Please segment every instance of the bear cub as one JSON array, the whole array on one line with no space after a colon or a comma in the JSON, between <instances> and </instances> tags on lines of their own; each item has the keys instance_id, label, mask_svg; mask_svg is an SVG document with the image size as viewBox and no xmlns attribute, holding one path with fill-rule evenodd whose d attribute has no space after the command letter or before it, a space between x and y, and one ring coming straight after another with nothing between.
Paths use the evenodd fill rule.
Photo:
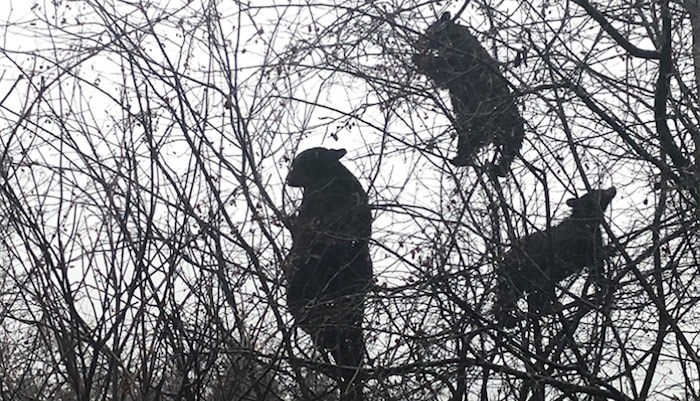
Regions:
<instances>
[{"instance_id":1,"label":"bear cub","mask_svg":"<svg viewBox=\"0 0 700 401\"><path fill-rule=\"evenodd\" d=\"M519 152L524 136L524 125L507 82L500 72L498 62L492 58L466 26L455 23L449 13L444 13L441 18L430 26L416 45L417 54L412 57L418 71L430 78L439 88L448 89L454 115L453 122L458 137L457 154L450 162L457 167L471 164L475 153L490 142L494 144L500 156L496 171L500 177L507 175L510 165Z\"/></svg>"},{"instance_id":2,"label":"bear cub","mask_svg":"<svg viewBox=\"0 0 700 401\"><path fill-rule=\"evenodd\" d=\"M600 189L591 191L579 198L568 199L566 203L572 210L571 215L563 220L559 225L537 232L522 239L505 255L503 263L498 272L498 285L496 307L498 321L508 327L513 327L515 323L514 313L518 299L527 294L530 307L540 311L546 310L554 297L556 284L587 266L598 277L602 276L604 256L600 226L604 218L604 212L616 194L615 186L604 190Z\"/></svg>"}]
</instances>

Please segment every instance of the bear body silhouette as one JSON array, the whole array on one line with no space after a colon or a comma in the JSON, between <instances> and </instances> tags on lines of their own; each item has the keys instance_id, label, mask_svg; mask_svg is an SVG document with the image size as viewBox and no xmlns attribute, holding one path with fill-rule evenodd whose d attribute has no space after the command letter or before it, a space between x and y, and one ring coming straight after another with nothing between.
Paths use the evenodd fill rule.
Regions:
<instances>
[{"instance_id":1,"label":"bear body silhouette","mask_svg":"<svg viewBox=\"0 0 700 401\"><path fill-rule=\"evenodd\" d=\"M587 266L597 275L602 274L604 255L600 226L604 218L604 212L616 194L616 189L612 187L605 190L593 190L579 198L568 199L566 203L572 209L572 213L559 224L546 230L537 232L522 239L505 255L503 263L498 272L498 287L496 304L498 320L507 327L513 327L515 323L514 313L518 299L527 293L529 305L539 311L546 310L555 293L554 288L557 283Z\"/></svg>"},{"instance_id":2,"label":"bear body silhouette","mask_svg":"<svg viewBox=\"0 0 700 401\"><path fill-rule=\"evenodd\" d=\"M347 152L342 149L311 148L301 153L294 160L286 181L289 186L303 188L303 199L296 215L290 222L293 244L284 266L287 283L287 295L288 307L297 325L310 334L316 347L329 350L337 365L344 367L340 377L341 391L347 399L362 400L362 392L355 373L351 368L360 366L364 353L364 343L362 325L365 298L372 279L372 268L368 244L371 233L371 214L366 193L355 176L338 161Z\"/></svg>"},{"instance_id":3,"label":"bear body silhouette","mask_svg":"<svg viewBox=\"0 0 700 401\"><path fill-rule=\"evenodd\" d=\"M506 176L510 165L519 152L524 136L523 121L515 104L513 95L509 89L507 82L500 72L498 62L493 59L467 28L452 21L449 13L444 13L441 18L428 28L416 47L419 53L412 57L418 71L432 79L437 86L449 90L454 115L453 124L458 135L457 154L450 162L457 167L471 164L475 153L481 148L492 141L500 154L497 169L498 176Z\"/></svg>"}]
</instances>

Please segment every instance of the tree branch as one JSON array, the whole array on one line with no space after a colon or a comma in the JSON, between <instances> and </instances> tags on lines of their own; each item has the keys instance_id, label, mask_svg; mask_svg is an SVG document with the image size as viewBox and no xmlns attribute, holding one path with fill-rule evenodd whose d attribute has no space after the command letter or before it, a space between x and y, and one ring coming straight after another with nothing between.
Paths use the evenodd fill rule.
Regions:
<instances>
[{"instance_id":1,"label":"tree branch","mask_svg":"<svg viewBox=\"0 0 700 401\"><path fill-rule=\"evenodd\" d=\"M580 6L596 21L600 24L604 31L608 33L615 41L616 43L622 47L632 55L636 57L647 59L659 59L661 56L659 52L655 50L646 50L638 48L630 42L608 22L604 15L586 0L571 0Z\"/></svg>"},{"instance_id":2,"label":"tree branch","mask_svg":"<svg viewBox=\"0 0 700 401\"><path fill-rule=\"evenodd\" d=\"M688 166L688 162L674 142L667 121L668 116L666 103L669 95L669 80L672 72L671 47L671 19L670 12L668 8L668 0L661 2L662 29L661 52L661 56L659 66L659 72L654 100L654 112L657 130L662 147L667 153L677 168L683 168Z\"/></svg>"}]
</instances>

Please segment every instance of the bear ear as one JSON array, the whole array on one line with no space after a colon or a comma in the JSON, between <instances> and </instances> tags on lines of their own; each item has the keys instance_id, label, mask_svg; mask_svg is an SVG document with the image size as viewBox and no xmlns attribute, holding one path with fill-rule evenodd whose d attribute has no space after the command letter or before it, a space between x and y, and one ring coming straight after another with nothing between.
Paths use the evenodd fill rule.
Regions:
<instances>
[{"instance_id":1,"label":"bear ear","mask_svg":"<svg viewBox=\"0 0 700 401\"><path fill-rule=\"evenodd\" d=\"M329 151L331 151L333 156L335 160L339 160L348 152L344 149L333 149Z\"/></svg>"},{"instance_id":2,"label":"bear ear","mask_svg":"<svg viewBox=\"0 0 700 401\"><path fill-rule=\"evenodd\" d=\"M579 198L571 198L566 201L566 205L572 208L576 207L578 204Z\"/></svg>"},{"instance_id":3,"label":"bear ear","mask_svg":"<svg viewBox=\"0 0 700 401\"><path fill-rule=\"evenodd\" d=\"M447 22L451 20L451 13L449 12L444 12L440 18L440 22Z\"/></svg>"}]
</instances>

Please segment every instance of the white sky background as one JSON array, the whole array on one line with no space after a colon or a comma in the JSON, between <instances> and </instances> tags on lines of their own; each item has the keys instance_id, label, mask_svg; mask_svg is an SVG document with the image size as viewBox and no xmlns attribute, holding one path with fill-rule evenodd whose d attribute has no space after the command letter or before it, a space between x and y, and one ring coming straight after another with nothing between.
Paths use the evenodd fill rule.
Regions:
<instances>
[{"instance_id":1,"label":"white sky background","mask_svg":"<svg viewBox=\"0 0 700 401\"><path fill-rule=\"evenodd\" d=\"M0 12L3 39L0 57L0 99L9 93L21 71L26 78L17 84L0 108L0 138L6 147L12 186L28 209L43 214L43 228L55 249L64 248L73 266L66 276L85 299L78 307L88 322L108 314L101 299L89 296L96 289L119 297L123 288L112 288L105 271L114 257L124 263L118 272L127 282L141 278L134 268L138 255L114 253L106 236L127 203L129 192L143 197L144 215L129 220L135 238L139 221L145 221L149 212L161 233L191 235L192 255L208 243L192 212L205 221L220 221L222 231L237 231L258 251L263 271L247 275L248 260L234 240L224 241L242 313L261 343L277 335L260 282L278 286L281 275L277 266L291 238L276 222L275 210L291 214L302 193L282 187L290 159L300 149L316 146L349 149L345 164L361 178L376 206L373 249L377 282L394 287L422 280L418 258L435 260L434 242L448 248L453 232L466 259L453 249L448 258L457 287L480 276L484 283L464 297L486 316L491 309L483 294L494 282L492 260L477 259L492 236L486 188L473 169L453 170L443 159L452 156L456 141L449 141L447 121L418 91L431 85L409 70L408 40L410 33L373 19L352 16L353 23L337 31L329 28L350 15L340 8L255 2L255 8L240 10L235 2L219 2L219 21L207 17L202 2L155 2L146 12L125 2L64 2L56 9L48 2L37 3L14 1ZM590 122L576 108L564 106L592 187L616 185L619 192L608 212L613 232L621 237L651 223L655 200L651 188L656 173L648 164L629 161L624 144L606 128ZM523 156L538 167L557 166L547 173L551 208L555 223L567 214L565 199L586 192L551 102L529 95L520 104L529 125ZM436 339L446 324L431 312L440 306L426 303L418 288L407 288L399 299L370 301L369 348L380 364L394 358L409 360L413 357L393 341L419 332L415 324L420 318L433 319ZM615 98L615 88L606 88L566 58L582 58L590 48L605 48L597 25L589 22L581 32L568 31L558 39L551 34L559 28L552 22L541 37L562 53L565 45L576 51L553 59L568 76L577 78L640 134L654 129L648 107L631 97ZM523 231L522 215L527 215L527 230L546 225L543 185L517 161L513 166L517 178L501 182L519 233ZM517 50L522 17L514 7L496 18L500 25L496 36L473 4L463 14L476 30L498 40L483 42L488 50L496 49L500 61L511 61L516 53L499 41L506 40ZM596 56L603 61L590 67L608 75L619 76L632 84L655 76L655 64L611 57L620 51L612 46ZM510 68L508 77L516 87L530 87L554 80L531 49L529 64ZM198 300L188 296L203 273L180 259L174 287L182 303L196 309ZM154 293L167 290L157 283L169 272L169 257L175 250L151 248L149 276L156 285ZM396 15L396 23L420 32L436 13L426 7ZM649 321L637 320L639 331L628 330L629 342L647 343L656 323L652 310L643 309L638 316L650 315ZM13 264L20 275L33 271L18 237L6 241L18 245ZM389 82L385 85L364 80L357 71L372 72L371 66L386 66L388 71L375 73ZM18 130L15 124L37 95L43 81L48 87ZM643 251L650 241L646 235L628 244L630 255ZM382 54L381 39L394 39L396 54ZM212 199L217 190L225 204L230 225ZM247 126L225 104L230 96ZM242 158L241 143L250 143L251 159ZM142 128L143 121L153 123L152 135ZM668 359L677 360L677 350L668 347ZM191 210L182 205L183 196L191 201ZM651 43L641 41L637 46L652 49ZM105 10L120 17L110 21ZM401 310L389 320L386 312ZM620 104L631 103L626 114ZM610 373L620 366L611 361ZM260 225L270 228L267 237Z\"/></svg>"}]
</instances>

